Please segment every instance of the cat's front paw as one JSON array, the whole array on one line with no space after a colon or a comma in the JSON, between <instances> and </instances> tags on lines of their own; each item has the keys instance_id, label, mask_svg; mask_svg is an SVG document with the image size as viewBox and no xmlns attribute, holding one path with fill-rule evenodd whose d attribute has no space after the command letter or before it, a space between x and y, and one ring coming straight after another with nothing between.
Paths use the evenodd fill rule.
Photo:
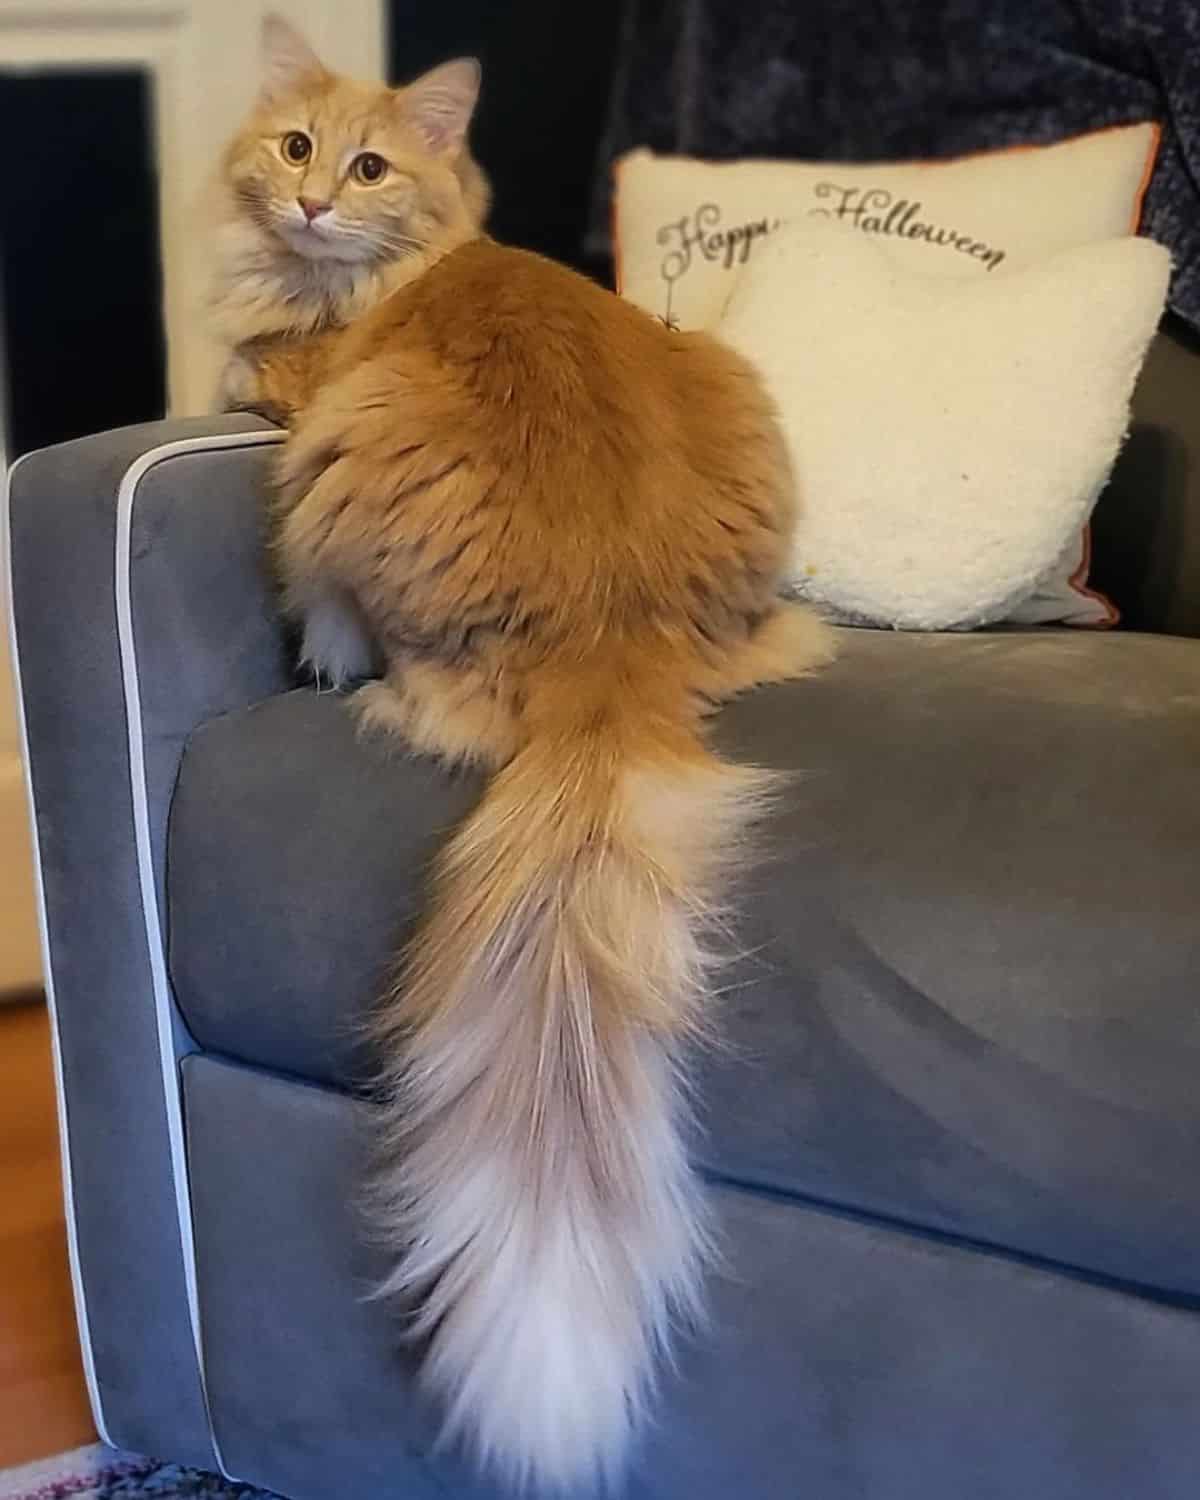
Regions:
<instances>
[{"instance_id":1,"label":"cat's front paw","mask_svg":"<svg viewBox=\"0 0 1200 1500\"><path fill-rule=\"evenodd\" d=\"M285 428L289 425L290 415L281 405L265 399L262 399L239 405L231 410L245 414L258 416L278 427Z\"/></svg>"},{"instance_id":2,"label":"cat's front paw","mask_svg":"<svg viewBox=\"0 0 1200 1500\"><path fill-rule=\"evenodd\" d=\"M260 391L257 367L254 361L239 350L235 350L227 359L218 381L216 400L217 409L224 412L243 411L258 398Z\"/></svg>"},{"instance_id":3,"label":"cat's front paw","mask_svg":"<svg viewBox=\"0 0 1200 1500\"><path fill-rule=\"evenodd\" d=\"M331 592L311 602L304 612L301 661L311 672L319 686L341 687L352 681L378 675L377 654L361 612L352 599L340 593Z\"/></svg>"},{"instance_id":4,"label":"cat's front paw","mask_svg":"<svg viewBox=\"0 0 1200 1500\"><path fill-rule=\"evenodd\" d=\"M291 414L279 403L269 398L263 390L259 369L256 361L240 350L235 350L229 357L220 377L216 404L219 411L226 413L242 413L260 416L276 426L288 427Z\"/></svg>"}]
</instances>

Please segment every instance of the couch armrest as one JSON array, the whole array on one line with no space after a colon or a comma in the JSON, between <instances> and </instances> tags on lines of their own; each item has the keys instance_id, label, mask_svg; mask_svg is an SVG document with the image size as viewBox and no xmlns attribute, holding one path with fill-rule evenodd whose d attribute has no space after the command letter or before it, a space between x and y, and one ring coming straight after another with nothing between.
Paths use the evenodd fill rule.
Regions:
<instances>
[{"instance_id":1,"label":"couch armrest","mask_svg":"<svg viewBox=\"0 0 1200 1500\"><path fill-rule=\"evenodd\" d=\"M220 1465L207 1414L199 1347L177 1062L190 1045L169 994L160 917L168 810L184 739L199 722L289 687L283 636L261 555L261 496L268 459L281 434L254 417L146 424L28 454L9 475L7 516L14 650L39 869L47 989L56 1039L68 1228L85 1367L99 1431L115 1444L212 1468Z\"/></svg>"}]
</instances>

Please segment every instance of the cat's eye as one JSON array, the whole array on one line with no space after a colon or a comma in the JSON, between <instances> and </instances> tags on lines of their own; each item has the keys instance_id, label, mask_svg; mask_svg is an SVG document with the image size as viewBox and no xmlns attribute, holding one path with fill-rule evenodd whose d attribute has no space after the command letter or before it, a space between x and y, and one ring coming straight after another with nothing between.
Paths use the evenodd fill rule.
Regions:
<instances>
[{"instance_id":1,"label":"cat's eye","mask_svg":"<svg viewBox=\"0 0 1200 1500\"><path fill-rule=\"evenodd\" d=\"M284 135L281 144L281 152L286 161L294 165L302 165L309 161L312 155L312 143L309 137L301 131L291 131Z\"/></svg>"},{"instance_id":2,"label":"cat's eye","mask_svg":"<svg viewBox=\"0 0 1200 1500\"><path fill-rule=\"evenodd\" d=\"M383 179L388 170L388 164L379 154L371 152L364 152L357 155L351 165L351 172L357 181L365 185L375 185Z\"/></svg>"}]
</instances>

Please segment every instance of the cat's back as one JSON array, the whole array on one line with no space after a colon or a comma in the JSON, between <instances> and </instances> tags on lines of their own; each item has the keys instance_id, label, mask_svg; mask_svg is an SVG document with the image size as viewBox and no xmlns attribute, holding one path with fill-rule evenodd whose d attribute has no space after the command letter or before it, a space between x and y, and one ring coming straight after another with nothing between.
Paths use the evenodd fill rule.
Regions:
<instances>
[{"instance_id":1,"label":"cat's back","mask_svg":"<svg viewBox=\"0 0 1200 1500\"><path fill-rule=\"evenodd\" d=\"M505 246L483 237L455 250L406 290L427 334L454 341L442 351L463 361L520 349L552 357L586 359L607 358L615 342L633 340L649 348L660 342L665 328L575 271L535 253Z\"/></svg>"},{"instance_id":2,"label":"cat's back","mask_svg":"<svg viewBox=\"0 0 1200 1500\"><path fill-rule=\"evenodd\" d=\"M458 248L367 315L344 350L344 380L328 392L332 420L311 422L310 443L374 453L419 447L430 467L493 476L500 492L542 509L557 495L587 494L596 523L606 525L636 496L644 514L679 515L715 505L753 483L783 488L786 463L772 405L757 376L741 356L704 333L679 332L575 272L535 254L481 239Z\"/></svg>"},{"instance_id":3,"label":"cat's back","mask_svg":"<svg viewBox=\"0 0 1200 1500\"><path fill-rule=\"evenodd\" d=\"M704 335L680 334L578 273L534 253L479 239L454 251L377 311L379 333L387 340L427 355L482 403L522 411L528 420L579 421L594 417L641 427L647 420L659 427L673 412L687 413L708 386L738 383L745 370L738 356Z\"/></svg>"}]
</instances>

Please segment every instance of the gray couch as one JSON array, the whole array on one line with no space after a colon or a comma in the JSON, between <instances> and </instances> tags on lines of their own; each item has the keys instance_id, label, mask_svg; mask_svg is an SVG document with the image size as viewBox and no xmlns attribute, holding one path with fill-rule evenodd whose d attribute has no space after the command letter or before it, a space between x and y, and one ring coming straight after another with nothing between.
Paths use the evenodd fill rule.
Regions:
<instances>
[{"instance_id":1,"label":"gray couch","mask_svg":"<svg viewBox=\"0 0 1200 1500\"><path fill-rule=\"evenodd\" d=\"M712 1279L712 1328L683 1344L621 1500L1191 1500L1200 1490L1200 641L1200 518L1200 359L1164 334L1138 391L1138 424L1096 528L1137 620L1172 633L999 632L955 637L848 632L840 664L818 680L754 694L722 713L716 736L730 754L801 771L767 831L763 861L740 895L740 951L722 1001L727 1049L697 1061L703 1129L694 1146L725 1226L726 1266ZM430 854L478 793L477 782L357 741L340 697L298 686L262 559L259 508L276 433L251 418L125 429L29 456L11 478L11 546L17 635L67 1139L67 1186L80 1324L98 1425L114 1443L227 1473L302 1500L483 1500L499 1492L441 1451L387 1310L363 1298L377 1268L359 1233L352 1196L364 1140L354 1087L365 1069L359 1030L389 955L415 914Z\"/></svg>"}]
</instances>

